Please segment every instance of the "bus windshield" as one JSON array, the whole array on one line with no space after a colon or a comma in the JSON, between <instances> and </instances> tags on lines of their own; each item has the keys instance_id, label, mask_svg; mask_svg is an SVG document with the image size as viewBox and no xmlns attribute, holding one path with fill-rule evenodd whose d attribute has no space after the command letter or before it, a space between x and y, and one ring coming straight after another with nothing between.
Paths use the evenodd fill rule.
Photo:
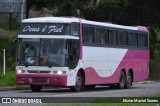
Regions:
<instances>
[{"instance_id":1,"label":"bus windshield","mask_svg":"<svg viewBox=\"0 0 160 106\"><path fill-rule=\"evenodd\" d=\"M49 39L31 38L21 38L20 40L19 38L18 52L17 61L17 65L20 66L50 66L48 67L55 66L66 66L67 54L68 51L67 50L66 40L62 39Z\"/></svg>"}]
</instances>

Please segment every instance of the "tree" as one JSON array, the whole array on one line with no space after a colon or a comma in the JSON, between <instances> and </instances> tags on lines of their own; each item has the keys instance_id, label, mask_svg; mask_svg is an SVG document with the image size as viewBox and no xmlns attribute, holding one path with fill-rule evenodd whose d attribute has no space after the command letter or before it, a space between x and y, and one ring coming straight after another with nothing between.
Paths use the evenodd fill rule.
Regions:
<instances>
[{"instance_id":1,"label":"tree","mask_svg":"<svg viewBox=\"0 0 160 106\"><path fill-rule=\"evenodd\" d=\"M149 29L150 41L150 53L151 59L160 59L160 28L153 29L155 28L152 27L147 28Z\"/></svg>"},{"instance_id":2,"label":"tree","mask_svg":"<svg viewBox=\"0 0 160 106\"><path fill-rule=\"evenodd\" d=\"M54 15L61 16L76 16L77 12L77 8L76 5L77 7L76 2L77 4L76 0L64 0L58 8L58 10L57 14Z\"/></svg>"},{"instance_id":3,"label":"tree","mask_svg":"<svg viewBox=\"0 0 160 106\"><path fill-rule=\"evenodd\" d=\"M60 5L62 5L60 4L64 2L64 0L27 0L27 10L26 17L27 19L29 15L29 11L32 7L33 8L36 10L40 10L44 7L48 8L49 9L54 9Z\"/></svg>"}]
</instances>

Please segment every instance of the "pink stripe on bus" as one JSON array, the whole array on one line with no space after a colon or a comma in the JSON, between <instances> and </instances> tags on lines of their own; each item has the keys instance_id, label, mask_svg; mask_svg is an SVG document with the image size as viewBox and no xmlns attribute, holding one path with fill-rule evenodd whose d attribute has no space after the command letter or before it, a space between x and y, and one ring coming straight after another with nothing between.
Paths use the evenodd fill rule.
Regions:
<instances>
[{"instance_id":1,"label":"pink stripe on bus","mask_svg":"<svg viewBox=\"0 0 160 106\"><path fill-rule=\"evenodd\" d=\"M138 30L139 31L148 32L147 28L143 26L137 26Z\"/></svg>"},{"instance_id":2,"label":"pink stripe on bus","mask_svg":"<svg viewBox=\"0 0 160 106\"><path fill-rule=\"evenodd\" d=\"M148 68L149 56L148 58L149 51L147 50L141 51L143 50L128 50L124 57L120 63L116 70L111 76L107 77L102 77L98 75L96 71L97 71L99 70L95 70L93 67L89 67L85 69L85 84L89 85L92 84L108 84L117 83L119 82L119 78L121 70L121 69L125 68L127 74L130 68L133 68L133 72L134 76L133 81L139 81L147 79L149 74ZM109 70L104 70L107 71Z\"/></svg>"}]
</instances>

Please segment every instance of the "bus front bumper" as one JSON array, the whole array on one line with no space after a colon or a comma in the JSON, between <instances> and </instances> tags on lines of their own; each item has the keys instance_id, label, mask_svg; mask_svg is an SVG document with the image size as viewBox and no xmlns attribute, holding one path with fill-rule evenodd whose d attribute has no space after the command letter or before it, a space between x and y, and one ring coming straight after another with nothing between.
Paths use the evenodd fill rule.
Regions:
<instances>
[{"instance_id":1,"label":"bus front bumper","mask_svg":"<svg viewBox=\"0 0 160 106\"><path fill-rule=\"evenodd\" d=\"M59 75L43 74L16 74L16 83L19 84L30 85L34 85L49 86L67 86L67 75Z\"/></svg>"}]
</instances>

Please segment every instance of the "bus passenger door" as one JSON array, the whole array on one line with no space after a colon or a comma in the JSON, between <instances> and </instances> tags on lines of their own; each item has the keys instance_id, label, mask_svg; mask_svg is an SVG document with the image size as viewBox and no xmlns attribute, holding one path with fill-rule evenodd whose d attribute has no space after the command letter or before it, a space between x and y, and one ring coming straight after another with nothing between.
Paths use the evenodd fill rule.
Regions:
<instances>
[{"instance_id":1,"label":"bus passenger door","mask_svg":"<svg viewBox=\"0 0 160 106\"><path fill-rule=\"evenodd\" d=\"M79 45L78 40L68 40L68 65L70 69L72 69L76 68L77 64L78 64L79 56Z\"/></svg>"}]
</instances>

